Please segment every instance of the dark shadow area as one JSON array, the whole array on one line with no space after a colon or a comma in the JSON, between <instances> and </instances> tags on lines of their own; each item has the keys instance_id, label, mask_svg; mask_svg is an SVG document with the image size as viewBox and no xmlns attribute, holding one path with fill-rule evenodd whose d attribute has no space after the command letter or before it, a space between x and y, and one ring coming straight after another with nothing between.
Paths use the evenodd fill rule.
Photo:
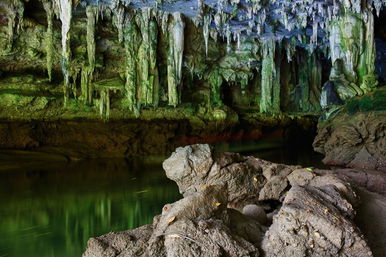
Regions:
<instances>
[{"instance_id":1,"label":"dark shadow area","mask_svg":"<svg viewBox=\"0 0 386 257\"><path fill-rule=\"evenodd\" d=\"M386 8L382 8L380 12L380 14L378 17L375 12L374 15L374 29L376 49L376 73L378 77L378 79L382 86L386 84L386 28L385 24L386 18Z\"/></svg>"}]
</instances>

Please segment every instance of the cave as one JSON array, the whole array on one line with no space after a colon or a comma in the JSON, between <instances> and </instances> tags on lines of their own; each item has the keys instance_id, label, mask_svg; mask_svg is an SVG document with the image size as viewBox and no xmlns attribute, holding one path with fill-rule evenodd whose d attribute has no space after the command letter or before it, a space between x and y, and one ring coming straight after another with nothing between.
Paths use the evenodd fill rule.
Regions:
<instances>
[{"instance_id":1,"label":"cave","mask_svg":"<svg viewBox=\"0 0 386 257\"><path fill-rule=\"evenodd\" d=\"M185 256L273 256L369 256L386 257L386 173L386 0L380 0L216 0L171 0L0 0L0 177L0 256L52 257Z\"/></svg>"},{"instance_id":2,"label":"cave","mask_svg":"<svg viewBox=\"0 0 386 257\"><path fill-rule=\"evenodd\" d=\"M375 16L374 27L375 36L377 53L376 58L376 69L379 81L384 84L386 83L386 33L384 24L383 24L386 18L386 13L384 9L381 9L379 15Z\"/></svg>"}]
</instances>

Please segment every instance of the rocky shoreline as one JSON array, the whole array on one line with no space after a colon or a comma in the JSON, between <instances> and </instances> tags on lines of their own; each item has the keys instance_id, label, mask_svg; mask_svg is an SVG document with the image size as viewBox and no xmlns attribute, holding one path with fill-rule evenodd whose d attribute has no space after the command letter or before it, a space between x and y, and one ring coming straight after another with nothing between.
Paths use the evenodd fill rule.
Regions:
<instances>
[{"instance_id":1,"label":"rocky shoreline","mask_svg":"<svg viewBox=\"0 0 386 257\"><path fill-rule=\"evenodd\" d=\"M167 177L176 182L184 198L174 203L165 205L160 215L154 217L153 223L130 231L114 232L95 238L90 239L83 257L128 256L354 256L384 256L386 251L382 237L371 241L386 228L385 222L367 227L363 225L364 207L368 215L372 215L371 210L381 211L386 209L383 196L386 192L386 175L377 173L365 173L360 170L322 170L305 167L276 164L253 157L245 157L235 153L215 153L209 145L191 145L178 148L163 164ZM360 202L362 197L366 199L366 203Z\"/></svg>"}]
</instances>

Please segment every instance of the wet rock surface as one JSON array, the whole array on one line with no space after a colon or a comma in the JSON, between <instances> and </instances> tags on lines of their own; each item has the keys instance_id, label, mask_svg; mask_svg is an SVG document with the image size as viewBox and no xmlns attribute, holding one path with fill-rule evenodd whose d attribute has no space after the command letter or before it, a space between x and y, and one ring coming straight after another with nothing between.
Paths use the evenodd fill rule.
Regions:
<instances>
[{"instance_id":1,"label":"wet rock surface","mask_svg":"<svg viewBox=\"0 0 386 257\"><path fill-rule=\"evenodd\" d=\"M359 112L354 115L342 114L324 123L319 125L318 132L313 144L315 150L325 155L324 163L329 165L344 166L363 169L386 171L386 136L385 132L386 122L386 115L384 111L372 111L368 112Z\"/></svg>"},{"instance_id":2,"label":"wet rock surface","mask_svg":"<svg viewBox=\"0 0 386 257\"><path fill-rule=\"evenodd\" d=\"M174 203L165 205L160 215L155 217L152 224L131 231L112 233L99 237L90 239L84 257L103 256L374 256L382 256L382 241L378 240L369 245L356 223L358 219L363 219L365 215L373 215L376 208L384 203L376 198L371 198L371 192L364 196L373 200L362 203L357 192L361 183L366 186L367 182L363 182L360 175L350 177L337 170L328 171L277 164L252 157L246 157L232 153L216 153L207 145L191 145L178 148L163 164L167 176L177 183L184 198ZM370 231L361 225L366 235L373 239L381 230ZM368 212L359 209L360 217L355 217L359 207L365 205ZM370 187L374 192L383 186Z\"/></svg>"}]
</instances>

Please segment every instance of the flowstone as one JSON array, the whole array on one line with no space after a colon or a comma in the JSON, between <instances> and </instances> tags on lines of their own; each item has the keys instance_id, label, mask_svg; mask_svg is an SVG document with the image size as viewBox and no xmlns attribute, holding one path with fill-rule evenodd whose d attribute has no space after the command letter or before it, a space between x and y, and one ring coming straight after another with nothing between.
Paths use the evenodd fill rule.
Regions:
<instances>
[{"instance_id":1,"label":"flowstone","mask_svg":"<svg viewBox=\"0 0 386 257\"><path fill-rule=\"evenodd\" d=\"M277 115L282 112L318 115L321 110L319 101L322 85L327 82L327 73L331 69L329 78L341 100L345 101L373 90L377 85L375 61L375 17L381 17L386 0L356 1L298 1L293 4L286 0L274 1L187 1L177 0L172 3L148 0L143 1L103 0L98 1L40 0L7 0L0 3L0 9L5 13L0 15L0 44L6 46L0 50L1 75L5 78L27 73L37 77L46 72L49 86L63 88L63 92L54 96L63 101L66 109L80 110L86 106L96 114L101 102L108 102L100 97L110 94L112 118L119 112L137 119L143 110L167 106L174 108L189 106L210 110L227 106L236 110L245 110ZM116 93L101 93L96 84L113 79L120 80L121 86ZM31 12L38 12L25 15L26 8ZM22 94L40 94L34 91ZM55 25L60 20L60 27Z\"/></svg>"}]
</instances>

